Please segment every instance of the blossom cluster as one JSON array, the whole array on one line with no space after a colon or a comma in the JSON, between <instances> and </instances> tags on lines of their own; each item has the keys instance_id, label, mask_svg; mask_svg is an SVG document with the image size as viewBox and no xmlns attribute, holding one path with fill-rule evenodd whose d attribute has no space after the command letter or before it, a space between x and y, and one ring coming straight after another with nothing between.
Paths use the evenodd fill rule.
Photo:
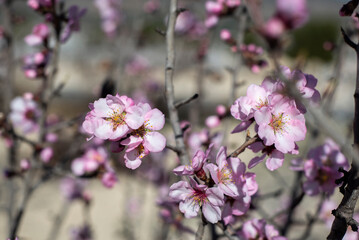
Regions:
<instances>
[{"instance_id":1,"label":"blossom cluster","mask_svg":"<svg viewBox=\"0 0 359 240\"><path fill-rule=\"evenodd\" d=\"M249 164L249 168L253 167L264 160L267 155L269 156L266 162L267 169L274 170L282 166L285 153L298 154L298 149L297 142L304 140L306 133L306 128L304 114L306 110L302 104L289 97L284 94L285 87L285 83L276 78L268 77L263 80L262 85L251 84L247 90L247 95L237 99L231 107L231 115L242 122L231 132L233 133L239 132L246 129L253 123L255 123L255 129L260 140L249 147L255 152L263 151L263 155L252 159ZM314 103L318 103L320 99L320 94L315 88L317 80L313 75L305 74L298 70L291 71L286 67L282 67L282 74L297 87L303 98L307 98Z\"/></svg>"},{"instance_id":2,"label":"blossom cluster","mask_svg":"<svg viewBox=\"0 0 359 240\"><path fill-rule=\"evenodd\" d=\"M95 5L98 9L101 17L102 23L102 28L105 33L109 38L113 38L116 34L117 29L121 22L122 18L122 14L120 10L122 4L122 0L95 0Z\"/></svg>"},{"instance_id":3,"label":"blossom cluster","mask_svg":"<svg viewBox=\"0 0 359 240\"><path fill-rule=\"evenodd\" d=\"M206 6L205 4L207 15L205 22L205 26L208 28L214 27L218 22L220 17L221 17L232 14L237 7L241 4L241 0L218 0L214 1L206 1Z\"/></svg>"},{"instance_id":4,"label":"blossom cluster","mask_svg":"<svg viewBox=\"0 0 359 240\"><path fill-rule=\"evenodd\" d=\"M308 19L309 12L307 6L306 0L294 0L290 1L284 0L276 0L276 13L265 23L263 25L260 30L263 36L271 40L280 38L284 32L289 30L298 28L305 24Z\"/></svg>"},{"instance_id":5,"label":"blossom cluster","mask_svg":"<svg viewBox=\"0 0 359 240\"><path fill-rule=\"evenodd\" d=\"M142 158L152 152L159 152L163 150L166 144L166 140L164 136L157 131L163 128L165 122L164 115L161 111L156 108L152 109L148 103L135 103L132 99L126 96L121 96L117 94L116 96L109 95L94 102L89 105L90 110L87 114L82 126L85 131L93 137L105 140L110 140L112 143L112 151L116 152L120 152L126 148L124 156L126 167L133 169L139 168Z\"/></svg>"},{"instance_id":6,"label":"blossom cluster","mask_svg":"<svg viewBox=\"0 0 359 240\"><path fill-rule=\"evenodd\" d=\"M258 239L279 240L285 240L288 239L284 237L279 235L279 231L275 229L275 227L269 224L263 219L253 219L243 223L243 224L240 231L238 232L238 236L242 239Z\"/></svg>"},{"instance_id":7,"label":"blossom cluster","mask_svg":"<svg viewBox=\"0 0 359 240\"><path fill-rule=\"evenodd\" d=\"M317 147L310 150L305 160L297 159L293 160L292 169L298 171L303 171L306 178L305 182L303 184L303 189L307 195L312 196L318 195L320 193L325 193L328 195L332 195L337 185L334 180L341 178L343 174L338 171L340 167L348 171L349 165L348 161L345 157L340 151L340 149L338 145L330 139L327 139L323 145Z\"/></svg>"},{"instance_id":8,"label":"blossom cluster","mask_svg":"<svg viewBox=\"0 0 359 240\"><path fill-rule=\"evenodd\" d=\"M41 47L41 50L23 57L23 67L26 77L31 79L40 78L46 76L46 68L50 61L53 50L49 44L51 31L49 25L52 25L55 31L56 38L62 43L64 43L69 39L73 32L80 30L80 20L86 12L86 9L81 9L75 5L70 6L65 12L56 13L56 6L52 5L58 1L42 0L28 0L28 6L43 15L45 22L37 24L33 28L32 33L27 35L24 39L27 45L32 46L37 46Z\"/></svg>"},{"instance_id":9,"label":"blossom cluster","mask_svg":"<svg viewBox=\"0 0 359 240\"><path fill-rule=\"evenodd\" d=\"M240 216L245 214L249 208L252 196L257 192L258 188L254 173L246 172L246 166L239 158L231 157L227 159L227 152L226 147L221 147L218 152L216 158L216 163L211 163L209 157L213 145L211 145L207 151L198 150L189 165L183 165L174 169L174 174L182 176L189 176L189 182L185 181L180 181L173 184L170 188L169 196L173 199L180 202L179 207L180 211L184 214L186 218L191 218L197 216L200 209L202 209L203 215L209 222L214 223L223 220L226 225L235 222L235 216Z\"/></svg>"},{"instance_id":10,"label":"blossom cluster","mask_svg":"<svg viewBox=\"0 0 359 240\"><path fill-rule=\"evenodd\" d=\"M245 44L241 44L239 48L239 50L244 60L244 64L248 66L253 73L257 73L261 70L260 69L265 67L268 65L266 61L261 58L261 56L263 53L263 48L254 44L250 44L246 45ZM231 32L227 29L222 29L220 33L220 37L226 44L230 46L232 52L238 52L237 42L232 36Z\"/></svg>"}]
</instances>

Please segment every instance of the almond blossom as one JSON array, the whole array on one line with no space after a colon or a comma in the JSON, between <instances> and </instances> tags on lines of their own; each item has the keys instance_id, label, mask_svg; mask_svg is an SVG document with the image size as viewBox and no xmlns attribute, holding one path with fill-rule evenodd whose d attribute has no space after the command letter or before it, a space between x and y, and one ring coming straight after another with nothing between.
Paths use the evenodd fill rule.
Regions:
<instances>
[{"instance_id":1,"label":"almond blossom","mask_svg":"<svg viewBox=\"0 0 359 240\"><path fill-rule=\"evenodd\" d=\"M41 113L40 108L39 110L38 105L33 99L33 95L29 93L25 93L23 97L17 97L13 99L10 105L11 113L10 111L9 117L14 127L18 128L24 133L30 133L38 130L38 121L40 117Z\"/></svg>"},{"instance_id":2,"label":"almond blossom","mask_svg":"<svg viewBox=\"0 0 359 240\"><path fill-rule=\"evenodd\" d=\"M118 140L123 137L132 129L136 129L140 127L144 122L144 118L142 115L141 109L134 105L133 101L129 100L127 97L123 96L116 95L116 96L107 95L107 98L101 98L88 106L92 110L87 114L82 126L86 132L101 139Z\"/></svg>"},{"instance_id":3,"label":"almond blossom","mask_svg":"<svg viewBox=\"0 0 359 240\"><path fill-rule=\"evenodd\" d=\"M227 154L226 147L221 147L218 152L216 160L217 166L214 164L210 164L206 165L206 167L209 171L213 180L217 184L219 189L226 195L233 197L235 197L239 195L239 193L237 187L235 183L235 180L232 174L232 170L229 166L227 160Z\"/></svg>"},{"instance_id":4,"label":"almond blossom","mask_svg":"<svg viewBox=\"0 0 359 240\"><path fill-rule=\"evenodd\" d=\"M62 32L61 37L61 42L64 43L69 39L72 34L72 32L79 31L80 31L80 19L85 15L87 10L84 8L85 9L80 9L78 6L75 5L71 6L70 6L68 10L67 9L68 15L67 23Z\"/></svg>"},{"instance_id":5,"label":"almond blossom","mask_svg":"<svg viewBox=\"0 0 359 240\"><path fill-rule=\"evenodd\" d=\"M305 193L311 196L314 196L322 192L324 192L330 195L333 194L334 190L337 186L335 180L340 178L343 175L337 170L341 167L347 170L349 168L349 164L347 160L344 155L340 151L339 146L329 139L327 139L324 144L313 149L309 151L307 158L304 162L303 167L304 172L307 179L304 183L303 186Z\"/></svg>"},{"instance_id":6,"label":"almond blossom","mask_svg":"<svg viewBox=\"0 0 359 240\"><path fill-rule=\"evenodd\" d=\"M239 231L238 236L242 239L246 240L255 239L280 240L284 240L288 239L284 237L279 235L279 231L275 229L272 225L265 223L267 222L263 219L254 219L252 220L246 221L242 226L241 230Z\"/></svg>"},{"instance_id":7,"label":"almond blossom","mask_svg":"<svg viewBox=\"0 0 359 240\"><path fill-rule=\"evenodd\" d=\"M183 181L178 182L173 184L170 188L169 196L175 200L180 201L179 207L180 211L184 214L186 218L191 218L197 216L201 207L204 216L208 222L213 223L218 222L221 218L221 211L220 207L224 204L223 198L224 199L223 193L216 187L208 188L208 186L199 184L192 178L190 178L190 183Z\"/></svg>"},{"instance_id":8,"label":"almond blossom","mask_svg":"<svg viewBox=\"0 0 359 240\"><path fill-rule=\"evenodd\" d=\"M283 153L288 153L295 150L296 142L299 141L304 140L306 133L305 119L303 114L297 109L294 101L280 95L272 96L271 107L264 107L254 113L255 120L258 125L258 135L263 141L264 145L269 146L274 145L276 149Z\"/></svg>"}]
</instances>

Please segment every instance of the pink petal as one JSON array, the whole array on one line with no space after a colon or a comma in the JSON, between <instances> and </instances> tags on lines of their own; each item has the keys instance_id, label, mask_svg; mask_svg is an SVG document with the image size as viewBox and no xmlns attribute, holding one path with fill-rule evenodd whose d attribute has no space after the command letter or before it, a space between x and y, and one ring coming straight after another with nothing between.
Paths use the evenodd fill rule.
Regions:
<instances>
[{"instance_id":1,"label":"pink petal","mask_svg":"<svg viewBox=\"0 0 359 240\"><path fill-rule=\"evenodd\" d=\"M221 220L221 212L220 207L216 206L213 206L212 204L205 202L203 205L202 209L204 217L206 218L208 222L213 223L213 224Z\"/></svg>"},{"instance_id":2,"label":"pink petal","mask_svg":"<svg viewBox=\"0 0 359 240\"><path fill-rule=\"evenodd\" d=\"M266 156L266 154L262 154L261 156L254 157L254 158L250 160L250 162L248 164L248 168L250 169L254 167L263 161L264 161L264 160Z\"/></svg>"},{"instance_id":3,"label":"pink petal","mask_svg":"<svg viewBox=\"0 0 359 240\"><path fill-rule=\"evenodd\" d=\"M113 111L107 104L107 102L105 98L100 98L99 100L95 101L93 107L94 105L94 110L93 110L97 117L101 117L103 118L110 117L113 112Z\"/></svg>"},{"instance_id":4,"label":"pink petal","mask_svg":"<svg viewBox=\"0 0 359 240\"><path fill-rule=\"evenodd\" d=\"M180 202L179 207L180 211L184 214L186 218L192 218L198 215L198 212L200 208L200 205L191 198L188 198L184 201ZM204 210L203 211L204 213Z\"/></svg>"},{"instance_id":5,"label":"pink petal","mask_svg":"<svg viewBox=\"0 0 359 240\"><path fill-rule=\"evenodd\" d=\"M164 115L161 111L156 108L146 113L145 117L146 121L145 126L147 129L154 130L158 130L162 129L165 123L165 119Z\"/></svg>"},{"instance_id":6,"label":"pink petal","mask_svg":"<svg viewBox=\"0 0 359 240\"><path fill-rule=\"evenodd\" d=\"M165 148L166 144L166 138L161 134L157 132L149 132L145 135L143 144L145 148L151 152L160 152Z\"/></svg>"},{"instance_id":7,"label":"pink petal","mask_svg":"<svg viewBox=\"0 0 359 240\"><path fill-rule=\"evenodd\" d=\"M172 184L169 190L169 195L172 199L180 201L185 199L188 195L192 193L193 190L191 188L188 182L184 181L179 181L179 182Z\"/></svg>"},{"instance_id":8,"label":"pink petal","mask_svg":"<svg viewBox=\"0 0 359 240\"><path fill-rule=\"evenodd\" d=\"M284 154L283 153L276 150L274 150L271 155L266 161L266 167L270 170L272 171L275 170L283 165L284 158Z\"/></svg>"}]
</instances>

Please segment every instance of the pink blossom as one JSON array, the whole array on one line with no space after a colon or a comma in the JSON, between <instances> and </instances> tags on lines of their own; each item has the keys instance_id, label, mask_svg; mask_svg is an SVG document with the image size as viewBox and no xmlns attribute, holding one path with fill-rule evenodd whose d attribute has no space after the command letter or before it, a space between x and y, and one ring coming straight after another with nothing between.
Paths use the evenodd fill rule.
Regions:
<instances>
[{"instance_id":1,"label":"pink blossom","mask_svg":"<svg viewBox=\"0 0 359 240\"><path fill-rule=\"evenodd\" d=\"M133 101L129 100L126 96L121 96L117 95L115 96L107 95L107 98L101 98L89 106L91 110L86 116L85 120L82 126L86 132L101 139L118 140L126 135L132 129L137 129L144 124L144 117L141 109L134 105Z\"/></svg>"},{"instance_id":2,"label":"pink blossom","mask_svg":"<svg viewBox=\"0 0 359 240\"><path fill-rule=\"evenodd\" d=\"M142 74L149 70L150 65L148 59L140 55L137 55L131 59L125 66L125 70L126 74L131 75L129 76L134 76Z\"/></svg>"},{"instance_id":3,"label":"pink blossom","mask_svg":"<svg viewBox=\"0 0 359 240\"><path fill-rule=\"evenodd\" d=\"M218 115L218 116L222 117L226 115L227 111L227 108L223 105L218 105L216 108L216 112Z\"/></svg>"},{"instance_id":4,"label":"pink blossom","mask_svg":"<svg viewBox=\"0 0 359 240\"><path fill-rule=\"evenodd\" d=\"M158 0L148 0L144 5L144 11L148 13L153 13L159 9L160 8L160 4Z\"/></svg>"},{"instance_id":5,"label":"pink blossom","mask_svg":"<svg viewBox=\"0 0 359 240\"><path fill-rule=\"evenodd\" d=\"M48 38L50 31L49 27L44 23L40 23L40 24L35 25L33 29L32 34L28 35L25 37L25 41L28 45L33 46L41 44Z\"/></svg>"},{"instance_id":6,"label":"pink blossom","mask_svg":"<svg viewBox=\"0 0 359 240\"><path fill-rule=\"evenodd\" d=\"M69 177L63 178L60 184L60 188L62 193L65 197L68 200L83 199L85 195L85 182L82 180Z\"/></svg>"},{"instance_id":7,"label":"pink blossom","mask_svg":"<svg viewBox=\"0 0 359 240\"><path fill-rule=\"evenodd\" d=\"M181 175L179 176L188 175L192 175L197 173L202 170L203 167L213 146L213 144L206 150L208 151L204 152L201 150L197 150L197 151L193 157L189 165L182 165L177 167L172 171L177 175Z\"/></svg>"},{"instance_id":8,"label":"pink blossom","mask_svg":"<svg viewBox=\"0 0 359 240\"><path fill-rule=\"evenodd\" d=\"M206 6L206 11L211 14L217 15L221 14L221 13L223 10L223 6L220 2L216 1L218 2L212 1L206 1L205 8Z\"/></svg>"},{"instance_id":9,"label":"pink blossom","mask_svg":"<svg viewBox=\"0 0 359 240\"><path fill-rule=\"evenodd\" d=\"M122 16L122 14L120 10L122 4L122 0L95 0L95 5L98 9L99 10L102 22L102 28L103 30L109 38L113 38L116 34L117 29L121 22Z\"/></svg>"},{"instance_id":10,"label":"pink blossom","mask_svg":"<svg viewBox=\"0 0 359 240\"><path fill-rule=\"evenodd\" d=\"M53 3L52 5L52 0L28 0L27 3L29 7L35 10L41 11L45 9L47 9L51 7L52 7ZM54 1L57 2L57 0Z\"/></svg>"},{"instance_id":11,"label":"pink blossom","mask_svg":"<svg viewBox=\"0 0 359 240\"><path fill-rule=\"evenodd\" d=\"M190 185L188 182L182 181L173 184L170 188L169 196L175 200L180 201L179 207L180 211L184 214L186 218L191 218L197 216L200 208L202 207L202 211L204 216L210 223L214 223L218 222L221 218L221 211L220 207L224 204L223 199L224 198L223 194L219 189L215 187L209 188L205 185L201 185L196 183L197 182L190 177Z\"/></svg>"},{"instance_id":12,"label":"pink blossom","mask_svg":"<svg viewBox=\"0 0 359 240\"><path fill-rule=\"evenodd\" d=\"M111 171L107 171L109 172L105 172L102 177L101 180L104 186L108 188L112 188L116 183L118 180L118 179L115 173Z\"/></svg>"},{"instance_id":13,"label":"pink blossom","mask_svg":"<svg viewBox=\"0 0 359 240\"><path fill-rule=\"evenodd\" d=\"M188 11L181 12L178 16L176 21L175 30L178 33L183 34L191 30L194 26L196 22L196 20L194 16L191 12L187 10Z\"/></svg>"},{"instance_id":14,"label":"pink blossom","mask_svg":"<svg viewBox=\"0 0 359 240\"><path fill-rule=\"evenodd\" d=\"M74 159L71 165L72 172L76 175L78 176L82 176L88 174L94 173L101 165L104 165L107 160L107 153L105 149L101 147L97 148L91 148L86 151L84 155L78 158Z\"/></svg>"},{"instance_id":15,"label":"pink blossom","mask_svg":"<svg viewBox=\"0 0 359 240\"><path fill-rule=\"evenodd\" d=\"M227 29L222 29L220 33L220 38L224 41L229 41L232 37L230 31Z\"/></svg>"},{"instance_id":16,"label":"pink blossom","mask_svg":"<svg viewBox=\"0 0 359 240\"><path fill-rule=\"evenodd\" d=\"M267 222L263 219L254 219L244 222L242 226L242 227L238 234L241 238L242 239L248 240L253 239L259 239L278 240L286 240L287 238L280 236L278 230L276 230L272 225L265 223Z\"/></svg>"},{"instance_id":17,"label":"pink blossom","mask_svg":"<svg viewBox=\"0 0 359 240\"><path fill-rule=\"evenodd\" d=\"M225 147L221 147L218 152L216 159L217 166L214 164L207 164L206 167L209 171L213 180L217 184L219 189L226 195L230 196L231 197L235 197L239 195L239 194L235 181L239 179L234 179L233 175L232 174L232 170L229 165L227 161L227 154L226 149Z\"/></svg>"},{"instance_id":18,"label":"pink blossom","mask_svg":"<svg viewBox=\"0 0 359 240\"><path fill-rule=\"evenodd\" d=\"M57 134L53 133L50 133L46 134L46 141L52 143L56 142L58 138Z\"/></svg>"},{"instance_id":19,"label":"pink blossom","mask_svg":"<svg viewBox=\"0 0 359 240\"><path fill-rule=\"evenodd\" d=\"M335 180L341 177L343 175L337 170L341 167L348 170L349 166L347 159L340 151L339 147L331 140L327 139L324 144L311 150L308 154L307 159L304 163L304 172L307 179L303 185L304 190L308 195L313 196L317 195L321 192L331 195L336 187Z\"/></svg>"},{"instance_id":20,"label":"pink blossom","mask_svg":"<svg viewBox=\"0 0 359 240\"><path fill-rule=\"evenodd\" d=\"M9 117L12 123L15 127L20 129L24 133L30 133L38 130L38 120L41 114L41 112L38 107L37 103L32 99L32 95L24 95L24 97L17 97L13 99L10 105L11 113L10 111Z\"/></svg>"},{"instance_id":21,"label":"pink blossom","mask_svg":"<svg viewBox=\"0 0 359 240\"><path fill-rule=\"evenodd\" d=\"M45 68L47 65L49 61L49 55L47 51L41 51L43 52L38 52L33 54L27 55L23 58L24 65L23 67L26 77L33 79L34 78L40 77L44 75Z\"/></svg>"},{"instance_id":22,"label":"pink blossom","mask_svg":"<svg viewBox=\"0 0 359 240\"><path fill-rule=\"evenodd\" d=\"M69 39L72 34L72 32L79 31L80 31L80 19L85 15L87 10L85 9L80 9L78 6L74 5L72 7L71 5L67 11L68 13L68 20L66 25L61 35L61 42L64 43Z\"/></svg>"},{"instance_id":23,"label":"pink blossom","mask_svg":"<svg viewBox=\"0 0 359 240\"><path fill-rule=\"evenodd\" d=\"M281 152L273 147L268 147L264 146L262 142L256 142L249 146L249 147L254 153L261 151L264 153L260 156L255 157L248 163L248 168L252 168L254 167L261 162L263 162L267 155L268 157L266 161L266 166L269 170L273 171L282 166L284 159L284 153Z\"/></svg>"},{"instance_id":24,"label":"pink blossom","mask_svg":"<svg viewBox=\"0 0 359 240\"><path fill-rule=\"evenodd\" d=\"M221 122L220 118L218 116L214 115L212 116L210 116L206 118L205 123L208 128L214 128L219 126Z\"/></svg>"},{"instance_id":25,"label":"pink blossom","mask_svg":"<svg viewBox=\"0 0 359 240\"><path fill-rule=\"evenodd\" d=\"M27 159L22 159L20 162L20 168L22 172L24 172L30 169L31 165L30 161Z\"/></svg>"},{"instance_id":26,"label":"pink blossom","mask_svg":"<svg viewBox=\"0 0 359 240\"><path fill-rule=\"evenodd\" d=\"M229 168L230 168L232 172L232 176L238 192L238 196L231 197L227 197L222 213L222 217L225 224L233 223L234 219L234 216L240 216L245 214L248 210L250 206L251 201L251 197L256 193L258 189L258 185L255 179L256 175L250 172L246 172L246 167L244 163L240 159L236 158L230 158L226 161L228 161Z\"/></svg>"},{"instance_id":27,"label":"pink blossom","mask_svg":"<svg viewBox=\"0 0 359 240\"><path fill-rule=\"evenodd\" d=\"M285 31L285 26L282 20L276 17L273 17L270 19L265 23L261 29L262 34L266 37L270 39L276 39L280 38Z\"/></svg>"},{"instance_id":28,"label":"pink blossom","mask_svg":"<svg viewBox=\"0 0 359 240\"><path fill-rule=\"evenodd\" d=\"M211 28L215 26L218 22L219 20L218 16L214 15L211 15L207 17L205 21L205 25L207 28Z\"/></svg>"},{"instance_id":29,"label":"pink blossom","mask_svg":"<svg viewBox=\"0 0 359 240\"><path fill-rule=\"evenodd\" d=\"M258 135L263 141L264 145L269 146L274 145L276 149L283 153L287 153L295 150L296 144L294 144L298 141L304 140L306 133L305 119L302 113L297 109L294 101L277 94L272 96L271 101L271 107L263 107L254 113L255 120L258 125Z\"/></svg>"},{"instance_id":30,"label":"pink blossom","mask_svg":"<svg viewBox=\"0 0 359 240\"><path fill-rule=\"evenodd\" d=\"M237 99L231 107L231 113L233 117L239 120L246 121L247 121L252 118L253 118L255 112L260 109L269 105L269 96L272 92L261 86L255 85L256 84L251 84L247 89L247 95L241 97Z\"/></svg>"},{"instance_id":31,"label":"pink blossom","mask_svg":"<svg viewBox=\"0 0 359 240\"><path fill-rule=\"evenodd\" d=\"M138 167L139 160L150 152L160 152L164 149L166 144L166 140L164 136L156 131L162 129L165 122L164 115L161 111L157 109L153 109L147 104L139 104L138 106L144 114L144 122L142 126L132 132L130 137L127 138L120 142L123 145L128 146L126 153L125 159L128 161L136 161L135 167L136 166ZM134 169L133 166L130 168Z\"/></svg>"},{"instance_id":32,"label":"pink blossom","mask_svg":"<svg viewBox=\"0 0 359 240\"><path fill-rule=\"evenodd\" d=\"M45 148L40 152L40 156L41 160L45 163L49 163L51 159L53 156L53 149L51 147L47 147Z\"/></svg>"},{"instance_id":33,"label":"pink blossom","mask_svg":"<svg viewBox=\"0 0 359 240\"><path fill-rule=\"evenodd\" d=\"M319 218L324 221L327 227L330 228L332 224L335 217L334 216L332 213L332 210L336 209L338 205L338 204L328 199L324 201L321 207L319 215Z\"/></svg>"},{"instance_id":34,"label":"pink blossom","mask_svg":"<svg viewBox=\"0 0 359 240\"><path fill-rule=\"evenodd\" d=\"M288 29L294 29L304 25L306 21L307 23L309 12L307 8L307 0L291 0L290 2L286 0L277 0L277 14L276 14L285 24Z\"/></svg>"}]
</instances>

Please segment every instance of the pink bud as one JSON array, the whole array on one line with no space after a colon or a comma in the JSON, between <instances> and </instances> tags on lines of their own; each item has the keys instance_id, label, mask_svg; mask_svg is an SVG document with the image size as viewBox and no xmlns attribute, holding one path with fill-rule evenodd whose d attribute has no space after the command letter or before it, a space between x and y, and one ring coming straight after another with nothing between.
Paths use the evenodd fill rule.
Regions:
<instances>
[{"instance_id":1,"label":"pink bud","mask_svg":"<svg viewBox=\"0 0 359 240\"><path fill-rule=\"evenodd\" d=\"M221 122L218 116L210 116L206 119L205 123L207 127L212 128L219 126L219 125Z\"/></svg>"},{"instance_id":2,"label":"pink bud","mask_svg":"<svg viewBox=\"0 0 359 240\"><path fill-rule=\"evenodd\" d=\"M285 29L284 23L279 19L277 18L271 18L264 26L263 30L265 35L271 38L278 38L284 33Z\"/></svg>"},{"instance_id":3,"label":"pink bud","mask_svg":"<svg viewBox=\"0 0 359 240\"><path fill-rule=\"evenodd\" d=\"M205 21L205 25L207 28L211 28L215 26L218 22L219 19L218 18L216 15L212 15L208 17L207 17Z\"/></svg>"},{"instance_id":4,"label":"pink bud","mask_svg":"<svg viewBox=\"0 0 359 240\"><path fill-rule=\"evenodd\" d=\"M224 41L229 41L231 38L232 37L230 31L226 29L222 29L224 30L221 30L220 34L220 38Z\"/></svg>"},{"instance_id":5,"label":"pink bud","mask_svg":"<svg viewBox=\"0 0 359 240\"><path fill-rule=\"evenodd\" d=\"M25 172L26 171L31 167L31 165L28 159L23 159L20 161L20 165L21 171Z\"/></svg>"},{"instance_id":6,"label":"pink bud","mask_svg":"<svg viewBox=\"0 0 359 240\"><path fill-rule=\"evenodd\" d=\"M216 108L216 113L220 116L224 116L225 115L227 111L225 106L223 105L218 105Z\"/></svg>"},{"instance_id":7,"label":"pink bud","mask_svg":"<svg viewBox=\"0 0 359 240\"><path fill-rule=\"evenodd\" d=\"M118 180L116 174L112 172L106 172L102 177L102 182L104 186L108 188L112 188Z\"/></svg>"},{"instance_id":8,"label":"pink bud","mask_svg":"<svg viewBox=\"0 0 359 240\"><path fill-rule=\"evenodd\" d=\"M51 147L47 147L45 148L41 151L40 156L41 160L45 163L48 163L53 156L53 149Z\"/></svg>"},{"instance_id":9,"label":"pink bud","mask_svg":"<svg viewBox=\"0 0 359 240\"><path fill-rule=\"evenodd\" d=\"M48 133L46 136L46 141L51 143L56 142L58 138L57 134L53 133Z\"/></svg>"},{"instance_id":10,"label":"pink bud","mask_svg":"<svg viewBox=\"0 0 359 240\"><path fill-rule=\"evenodd\" d=\"M206 7L207 12L213 14L218 15L222 12L223 8L222 4L217 2L211 1L207 1L205 5Z\"/></svg>"}]
</instances>

